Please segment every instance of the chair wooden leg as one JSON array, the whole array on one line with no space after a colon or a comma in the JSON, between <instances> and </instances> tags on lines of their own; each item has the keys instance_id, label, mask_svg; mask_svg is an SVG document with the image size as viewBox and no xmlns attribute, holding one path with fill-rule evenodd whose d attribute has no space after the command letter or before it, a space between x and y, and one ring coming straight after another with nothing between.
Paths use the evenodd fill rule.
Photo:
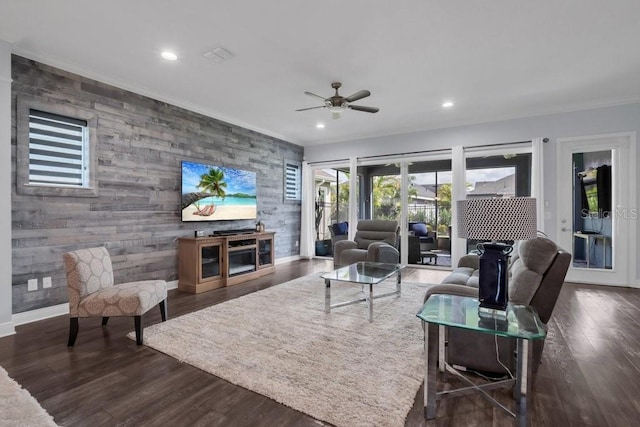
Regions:
<instances>
[{"instance_id":1,"label":"chair wooden leg","mask_svg":"<svg viewBox=\"0 0 640 427\"><path fill-rule=\"evenodd\" d=\"M134 316L135 325L136 341L137 345L142 345L143 343L143 333L142 320L142 316Z\"/></svg>"},{"instance_id":2,"label":"chair wooden leg","mask_svg":"<svg viewBox=\"0 0 640 427\"><path fill-rule=\"evenodd\" d=\"M168 314L167 311L167 307L166 300L162 300L159 304L159 306L161 314L162 321L165 322L167 319Z\"/></svg>"},{"instance_id":3,"label":"chair wooden leg","mask_svg":"<svg viewBox=\"0 0 640 427\"><path fill-rule=\"evenodd\" d=\"M70 328L68 341L68 345L69 347L73 347L75 343L78 334L79 326L78 318L76 317L71 317L70 320Z\"/></svg>"},{"instance_id":4,"label":"chair wooden leg","mask_svg":"<svg viewBox=\"0 0 640 427\"><path fill-rule=\"evenodd\" d=\"M109 318L110 317L103 317L102 320L102 325L103 327L107 325Z\"/></svg>"}]
</instances>

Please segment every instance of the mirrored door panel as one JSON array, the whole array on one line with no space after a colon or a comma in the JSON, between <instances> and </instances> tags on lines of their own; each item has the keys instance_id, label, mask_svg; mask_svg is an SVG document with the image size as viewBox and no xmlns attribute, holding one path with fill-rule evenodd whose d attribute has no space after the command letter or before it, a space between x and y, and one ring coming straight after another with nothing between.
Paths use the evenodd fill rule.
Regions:
<instances>
[{"instance_id":1,"label":"mirrored door panel","mask_svg":"<svg viewBox=\"0 0 640 427\"><path fill-rule=\"evenodd\" d=\"M577 152L572 154L573 171L572 220L573 242L573 267L591 269L612 269L614 261L613 242L612 187L612 150L605 151Z\"/></svg>"}]
</instances>

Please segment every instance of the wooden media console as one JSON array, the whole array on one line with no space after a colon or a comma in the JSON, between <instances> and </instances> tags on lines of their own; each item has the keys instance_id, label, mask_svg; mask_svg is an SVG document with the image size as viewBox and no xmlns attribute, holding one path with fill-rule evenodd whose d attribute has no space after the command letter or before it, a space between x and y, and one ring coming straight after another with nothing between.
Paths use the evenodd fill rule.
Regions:
<instances>
[{"instance_id":1,"label":"wooden media console","mask_svg":"<svg viewBox=\"0 0 640 427\"><path fill-rule=\"evenodd\" d=\"M178 250L179 264L178 290L193 293L199 293L226 286L230 286L275 272L274 255L274 232L258 232L244 233L217 235L206 237L189 237L179 238L179 246Z\"/></svg>"}]
</instances>

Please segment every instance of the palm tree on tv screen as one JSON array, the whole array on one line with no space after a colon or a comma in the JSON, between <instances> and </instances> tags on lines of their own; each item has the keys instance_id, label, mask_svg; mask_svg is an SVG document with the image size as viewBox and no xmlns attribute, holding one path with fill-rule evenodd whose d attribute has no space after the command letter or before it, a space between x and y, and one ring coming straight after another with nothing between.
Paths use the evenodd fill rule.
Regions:
<instances>
[{"instance_id":1,"label":"palm tree on tv screen","mask_svg":"<svg viewBox=\"0 0 640 427\"><path fill-rule=\"evenodd\" d=\"M207 193L209 193L213 196L218 197L224 199L226 195L225 188L227 187L227 183L224 180L224 172L220 169L210 168L208 172L201 175L199 185L198 183L198 188Z\"/></svg>"}]
</instances>

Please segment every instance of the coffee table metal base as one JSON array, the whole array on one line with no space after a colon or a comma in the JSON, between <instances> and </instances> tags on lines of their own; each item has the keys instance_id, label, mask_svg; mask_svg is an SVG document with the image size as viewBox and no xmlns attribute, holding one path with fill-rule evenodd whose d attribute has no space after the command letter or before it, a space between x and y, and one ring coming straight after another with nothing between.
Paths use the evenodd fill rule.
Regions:
<instances>
[{"instance_id":1,"label":"coffee table metal base","mask_svg":"<svg viewBox=\"0 0 640 427\"><path fill-rule=\"evenodd\" d=\"M368 318L369 322L373 322L373 300L379 298L396 295L397 296L401 296L401 271L397 271L396 291L395 291L373 296L373 291L374 283L368 283L369 289L368 294L364 297L331 305L331 280L325 277L325 313L329 314L331 309L350 305L366 301L368 308ZM357 284L363 285L361 282Z\"/></svg>"}]
</instances>

